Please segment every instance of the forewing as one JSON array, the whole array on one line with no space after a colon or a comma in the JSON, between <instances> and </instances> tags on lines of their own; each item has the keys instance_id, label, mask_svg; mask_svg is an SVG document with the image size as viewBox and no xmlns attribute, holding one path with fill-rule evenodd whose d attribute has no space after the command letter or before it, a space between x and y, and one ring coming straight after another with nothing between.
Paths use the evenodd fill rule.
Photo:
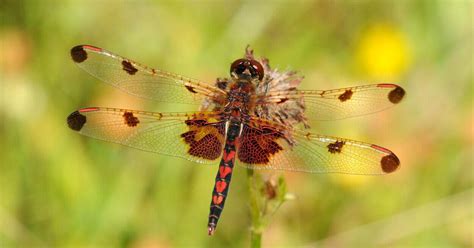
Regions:
<instances>
[{"instance_id":1,"label":"forewing","mask_svg":"<svg viewBox=\"0 0 474 248\"><path fill-rule=\"evenodd\" d=\"M224 143L225 123L217 119L219 114L211 112L185 113L159 113L110 108L94 107L81 109L70 114L67 119L68 124L70 128L84 135L103 140L121 144L142 150L173 156L184 158L191 161L202 163L211 163L220 158Z\"/></svg>"},{"instance_id":2,"label":"forewing","mask_svg":"<svg viewBox=\"0 0 474 248\"><path fill-rule=\"evenodd\" d=\"M135 96L158 101L193 104L200 104L205 97L212 99L217 102L223 101L225 94L223 91L206 83L183 77L179 75L155 69L149 68L131 60L112 53L107 50L88 45L80 45L71 49L71 56L74 62L82 69L99 79Z\"/></svg>"},{"instance_id":3,"label":"forewing","mask_svg":"<svg viewBox=\"0 0 474 248\"><path fill-rule=\"evenodd\" d=\"M291 132L287 130L284 127L262 120L243 126L243 131L238 143L238 157L242 165L254 169L271 169L317 173L336 173L359 174L386 174L394 171L399 167L400 162L396 155L388 149L375 145L352 140L297 131Z\"/></svg>"},{"instance_id":4,"label":"forewing","mask_svg":"<svg viewBox=\"0 0 474 248\"><path fill-rule=\"evenodd\" d=\"M295 90L291 91L271 92L261 98L257 103L266 104L288 104L294 101L301 101L304 105L304 113L305 117L311 120L334 120L347 118L374 113L387 109L397 104L404 98L405 94L404 89L397 85L393 84L376 84L370 85L328 90L320 90L305 91Z\"/></svg>"}]
</instances>

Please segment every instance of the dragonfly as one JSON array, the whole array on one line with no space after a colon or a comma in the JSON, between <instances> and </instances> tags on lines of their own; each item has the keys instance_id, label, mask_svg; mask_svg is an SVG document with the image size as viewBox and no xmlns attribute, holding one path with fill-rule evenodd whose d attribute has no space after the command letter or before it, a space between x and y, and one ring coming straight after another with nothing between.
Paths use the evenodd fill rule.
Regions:
<instances>
[{"instance_id":1,"label":"dragonfly","mask_svg":"<svg viewBox=\"0 0 474 248\"><path fill-rule=\"evenodd\" d=\"M252 50L247 46L244 56L230 64L230 78L218 78L213 84L161 70L151 68L101 48L90 45L80 45L72 48L70 52L71 58L79 67L98 79L134 96L164 102L192 104L199 106L199 111L168 113L105 107L85 107L72 112L67 118L68 127L83 135L147 151L176 157L203 164L219 164L213 188L207 227L208 235L214 234L226 200L235 163L250 169L282 170L315 173L338 173L372 175L392 173L400 167L400 159L390 150L379 145L314 133L310 126L311 121L336 120L375 113L389 108L401 102L405 95L405 89L395 84L382 83L328 90L300 90L296 88L304 78L294 71L279 71L270 67L268 59L255 57Z\"/></svg>"}]
</instances>

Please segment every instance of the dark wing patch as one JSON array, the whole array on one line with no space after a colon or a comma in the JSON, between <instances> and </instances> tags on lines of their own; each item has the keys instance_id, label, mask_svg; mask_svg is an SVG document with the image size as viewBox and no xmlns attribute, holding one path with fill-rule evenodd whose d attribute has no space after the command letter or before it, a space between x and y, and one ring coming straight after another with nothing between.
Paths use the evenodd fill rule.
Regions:
<instances>
[{"instance_id":1,"label":"dark wing patch","mask_svg":"<svg viewBox=\"0 0 474 248\"><path fill-rule=\"evenodd\" d=\"M138 125L139 121L140 122L138 118L134 116L132 112L126 112L123 114L124 120L126 125L130 127L134 127Z\"/></svg>"},{"instance_id":2,"label":"dark wing patch","mask_svg":"<svg viewBox=\"0 0 474 248\"><path fill-rule=\"evenodd\" d=\"M399 167L400 163L399 159L398 158L395 154L392 153L381 158L381 167L384 172L389 173L393 172Z\"/></svg>"},{"instance_id":3,"label":"dark wing patch","mask_svg":"<svg viewBox=\"0 0 474 248\"><path fill-rule=\"evenodd\" d=\"M391 91L390 92L388 96L389 101L394 104L397 104L404 98L405 94L405 90L402 88L398 86L396 88Z\"/></svg>"},{"instance_id":4,"label":"dark wing patch","mask_svg":"<svg viewBox=\"0 0 474 248\"><path fill-rule=\"evenodd\" d=\"M76 46L72 48L70 52L72 58L74 62L79 63L80 63L86 60L87 58L87 53L83 48L83 46Z\"/></svg>"},{"instance_id":5,"label":"dark wing patch","mask_svg":"<svg viewBox=\"0 0 474 248\"><path fill-rule=\"evenodd\" d=\"M138 71L137 68L136 68L129 62L125 60L122 61L123 70L127 72L128 74L133 75Z\"/></svg>"},{"instance_id":6,"label":"dark wing patch","mask_svg":"<svg viewBox=\"0 0 474 248\"><path fill-rule=\"evenodd\" d=\"M189 129L189 131L182 133L181 136L185 143L189 145L188 153L193 156L200 157L205 159L212 160L219 158L222 152L222 148L224 143L225 127L224 122L213 123L209 123L204 119L193 119L185 121L185 123Z\"/></svg>"},{"instance_id":7,"label":"dark wing patch","mask_svg":"<svg viewBox=\"0 0 474 248\"><path fill-rule=\"evenodd\" d=\"M260 128L252 127L245 125L244 127L238 143L238 156L239 160L245 163L250 164L265 164L269 162L273 155L283 150L282 146L279 145L276 141L284 136L283 134L268 127L264 127Z\"/></svg>"},{"instance_id":8,"label":"dark wing patch","mask_svg":"<svg viewBox=\"0 0 474 248\"><path fill-rule=\"evenodd\" d=\"M348 89L350 90L346 90L343 94L339 95L338 99L342 102L344 102L350 99L351 99L351 98L353 94L352 90Z\"/></svg>"},{"instance_id":9,"label":"dark wing patch","mask_svg":"<svg viewBox=\"0 0 474 248\"><path fill-rule=\"evenodd\" d=\"M281 98L279 102L276 103L279 104L284 103L290 99L288 98L282 98L282 100Z\"/></svg>"},{"instance_id":10,"label":"dark wing patch","mask_svg":"<svg viewBox=\"0 0 474 248\"><path fill-rule=\"evenodd\" d=\"M193 94L197 93L192 86L190 86L186 85L186 87L185 85L186 89L192 93L195 93Z\"/></svg>"},{"instance_id":11,"label":"dark wing patch","mask_svg":"<svg viewBox=\"0 0 474 248\"><path fill-rule=\"evenodd\" d=\"M226 89L229 83L229 79L223 78L217 78L216 83L216 85L219 89L223 90L227 90Z\"/></svg>"},{"instance_id":12,"label":"dark wing patch","mask_svg":"<svg viewBox=\"0 0 474 248\"><path fill-rule=\"evenodd\" d=\"M327 147L329 152L334 154L335 153L341 153L342 149L343 145L344 147L345 142L343 141L336 141L336 142L328 144L328 146Z\"/></svg>"},{"instance_id":13,"label":"dark wing patch","mask_svg":"<svg viewBox=\"0 0 474 248\"><path fill-rule=\"evenodd\" d=\"M82 115L79 111L76 111L72 113L67 117L67 122L69 127L73 130L76 131L80 131L86 122L86 116Z\"/></svg>"}]
</instances>

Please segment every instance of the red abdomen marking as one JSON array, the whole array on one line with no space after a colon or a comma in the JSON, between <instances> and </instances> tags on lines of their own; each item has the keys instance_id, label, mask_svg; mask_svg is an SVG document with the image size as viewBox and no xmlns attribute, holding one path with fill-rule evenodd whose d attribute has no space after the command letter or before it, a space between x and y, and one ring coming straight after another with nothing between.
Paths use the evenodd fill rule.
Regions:
<instances>
[{"instance_id":1,"label":"red abdomen marking","mask_svg":"<svg viewBox=\"0 0 474 248\"><path fill-rule=\"evenodd\" d=\"M227 186L227 182L225 181L218 181L215 186L216 190L218 193L222 193L226 188Z\"/></svg>"},{"instance_id":2,"label":"red abdomen marking","mask_svg":"<svg viewBox=\"0 0 474 248\"><path fill-rule=\"evenodd\" d=\"M228 174L232 172L232 168L231 167L223 166L221 165L219 169L219 177L222 178L226 178Z\"/></svg>"},{"instance_id":3,"label":"red abdomen marking","mask_svg":"<svg viewBox=\"0 0 474 248\"><path fill-rule=\"evenodd\" d=\"M231 151L228 153L224 153L224 157L223 158L226 163L233 159L234 159L236 153L235 151Z\"/></svg>"},{"instance_id":4,"label":"red abdomen marking","mask_svg":"<svg viewBox=\"0 0 474 248\"><path fill-rule=\"evenodd\" d=\"M214 195L213 198L213 203L217 205L221 204L223 202L224 198L222 195Z\"/></svg>"}]
</instances>

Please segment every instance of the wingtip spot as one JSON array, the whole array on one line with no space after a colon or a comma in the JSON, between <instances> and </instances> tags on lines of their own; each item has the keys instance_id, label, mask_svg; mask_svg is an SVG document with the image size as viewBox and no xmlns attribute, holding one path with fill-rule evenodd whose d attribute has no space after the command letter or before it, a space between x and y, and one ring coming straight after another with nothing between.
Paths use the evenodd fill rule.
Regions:
<instances>
[{"instance_id":1,"label":"wingtip spot","mask_svg":"<svg viewBox=\"0 0 474 248\"><path fill-rule=\"evenodd\" d=\"M67 117L67 121L69 128L70 128L75 131L80 131L86 122L86 116L82 115L79 111L76 111L72 113Z\"/></svg>"},{"instance_id":2,"label":"wingtip spot","mask_svg":"<svg viewBox=\"0 0 474 248\"><path fill-rule=\"evenodd\" d=\"M390 102L394 104L398 104L404 97L406 93L404 89L402 87L398 86L396 86L395 89L391 90L388 95L388 98Z\"/></svg>"},{"instance_id":3,"label":"wingtip spot","mask_svg":"<svg viewBox=\"0 0 474 248\"><path fill-rule=\"evenodd\" d=\"M397 170L398 169L400 165L400 161L396 155L392 153L389 154L381 158L381 166L382 170L386 173L391 173Z\"/></svg>"},{"instance_id":4,"label":"wingtip spot","mask_svg":"<svg viewBox=\"0 0 474 248\"><path fill-rule=\"evenodd\" d=\"M84 46L80 45L72 48L70 52L72 58L74 62L79 63L80 63L86 60L88 56L86 51L84 50Z\"/></svg>"}]
</instances>

